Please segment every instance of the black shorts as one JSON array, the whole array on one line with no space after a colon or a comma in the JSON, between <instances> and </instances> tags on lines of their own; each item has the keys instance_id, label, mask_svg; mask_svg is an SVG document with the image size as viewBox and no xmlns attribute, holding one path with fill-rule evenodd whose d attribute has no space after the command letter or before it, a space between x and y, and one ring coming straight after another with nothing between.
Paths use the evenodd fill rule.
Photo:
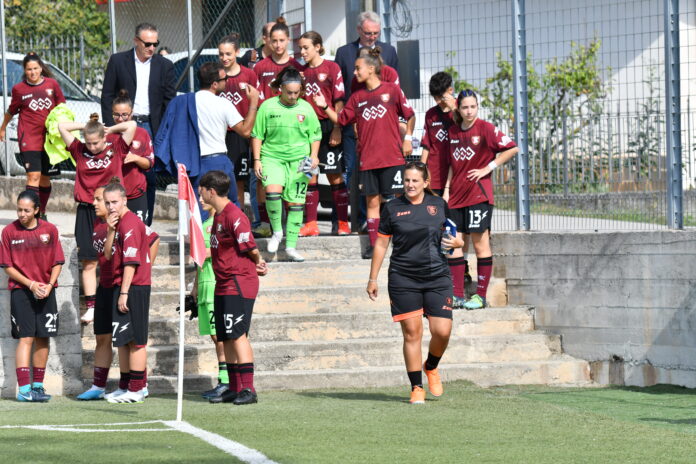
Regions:
<instances>
[{"instance_id":1,"label":"black shorts","mask_svg":"<svg viewBox=\"0 0 696 464\"><path fill-rule=\"evenodd\" d=\"M244 298L240 295L214 295L214 311L216 335L219 341L230 340L235 340L244 335L248 335L255 299L250 299Z\"/></svg>"},{"instance_id":2,"label":"black shorts","mask_svg":"<svg viewBox=\"0 0 696 464\"><path fill-rule=\"evenodd\" d=\"M333 123L327 119L320 121L322 132L322 137L318 154L320 165L319 165L321 173L330 174L339 174L345 172L345 169L343 153L343 147L342 143L333 147L329 145L330 136L333 129Z\"/></svg>"},{"instance_id":3,"label":"black shorts","mask_svg":"<svg viewBox=\"0 0 696 464\"><path fill-rule=\"evenodd\" d=\"M31 291L25 288L11 290L11 334L14 339L30 337L47 338L56 336L59 328L57 307L55 295L55 291L53 289L46 299L36 299Z\"/></svg>"},{"instance_id":4,"label":"black shorts","mask_svg":"<svg viewBox=\"0 0 696 464\"><path fill-rule=\"evenodd\" d=\"M94 224L96 220L96 215L94 206L83 203L79 203L76 210L75 227L75 236L78 249L78 260L85 260L96 261L98 257L97 253L93 246L93 236Z\"/></svg>"},{"instance_id":5,"label":"black shorts","mask_svg":"<svg viewBox=\"0 0 696 464\"><path fill-rule=\"evenodd\" d=\"M393 321L398 322L406 319L423 315L427 317L436 317L452 319L452 303L453 291L451 277L448 275L429 278L418 278L414 276L406 276L396 272L389 272L388 291L390 299Z\"/></svg>"},{"instance_id":6,"label":"black shorts","mask_svg":"<svg viewBox=\"0 0 696 464\"><path fill-rule=\"evenodd\" d=\"M365 195L381 195L385 196L403 193L403 173L404 165L360 171L360 176L361 192Z\"/></svg>"},{"instance_id":7,"label":"black shorts","mask_svg":"<svg viewBox=\"0 0 696 464\"><path fill-rule=\"evenodd\" d=\"M148 207L147 196L148 195L144 194L140 196L132 199L127 199L127 206L132 213L136 214L140 218L143 223L146 223L148 216Z\"/></svg>"},{"instance_id":8,"label":"black shorts","mask_svg":"<svg viewBox=\"0 0 696 464\"><path fill-rule=\"evenodd\" d=\"M248 181L250 172L250 147L249 140L232 131L227 130L226 139L225 139L228 157L233 162L236 181Z\"/></svg>"},{"instance_id":9,"label":"black shorts","mask_svg":"<svg viewBox=\"0 0 696 464\"><path fill-rule=\"evenodd\" d=\"M148 337L149 309L151 286L145 286L131 285L129 289L127 303L129 311L127 313L123 313L118 310L118 301L121 287L117 286L113 288L112 306L112 342L114 347L120 347L132 342L137 346L143 346L147 345Z\"/></svg>"},{"instance_id":10,"label":"black shorts","mask_svg":"<svg viewBox=\"0 0 696 464\"><path fill-rule=\"evenodd\" d=\"M477 233L481 233L491 229L491 219L493 211L493 205L486 203L481 203L461 208L450 209L450 218L456 223L458 231L465 234Z\"/></svg>"},{"instance_id":11,"label":"black shorts","mask_svg":"<svg viewBox=\"0 0 696 464\"><path fill-rule=\"evenodd\" d=\"M23 151L19 153L21 154L23 164L27 173L32 172L41 172L42 175L47 176L55 176L60 174L61 172L58 166L51 166L47 153L44 151Z\"/></svg>"},{"instance_id":12,"label":"black shorts","mask_svg":"<svg viewBox=\"0 0 696 464\"><path fill-rule=\"evenodd\" d=\"M94 335L112 334L112 313L114 301L113 296L114 288L112 287L107 288L100 285L97 289L96 296L93 327Z\"/></svg>"}]
</instances>

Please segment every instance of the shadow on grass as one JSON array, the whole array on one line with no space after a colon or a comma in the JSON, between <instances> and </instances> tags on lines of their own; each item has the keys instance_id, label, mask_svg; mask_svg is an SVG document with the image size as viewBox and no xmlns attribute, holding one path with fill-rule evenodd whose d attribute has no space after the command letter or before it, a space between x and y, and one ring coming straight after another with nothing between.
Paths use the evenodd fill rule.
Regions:
<instances>
[{"instance_id":1,"label":"shadow on grass","mask_svg":"<svg viewBox=\"0 0 696 464\"><path fill-rule=\"evenodd\" d=\"M352 401L362 401L407 402L410 400L406 395L402 396L393 395L376 391L370 391L362 392L358 391L354 392L338 391L325 391L319 392L304 391L296 393L297 395L312 398L328 398Z\"/></svg>"},{"instance_id":2,"label":"shadow on grass","mask_svg":"<svg viewBox=\"0 0 696 464\"><path fill-rule=\"evenodd\" d=\"M656 422L669 424L676 425L696 425L696 418L678 419L653 418L639 418L640 421L647 422Z\"/></svg>"}]
</instances>

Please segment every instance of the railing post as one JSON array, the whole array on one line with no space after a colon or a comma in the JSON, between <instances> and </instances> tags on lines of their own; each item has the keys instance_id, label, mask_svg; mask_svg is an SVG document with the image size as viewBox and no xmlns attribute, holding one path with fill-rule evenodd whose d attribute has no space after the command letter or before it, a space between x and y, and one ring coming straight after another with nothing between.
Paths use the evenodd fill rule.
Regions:
<instances>
[{"instance_id":1,"label":"railing post","mask_svg":"<svg viewBox=\"0 0 696 464\"><path fill-rule=\"evenodd\" d=\"M681 120L680 97L680 64L679 41L679 0L664 0L665 70L666 141L667 160L667 226L672 229L683 229L683 199L682 176Z\"/></svg>"},{"instance_id":2,"label":"railing post","mask_svg":"<svg viewBox=\"0 0 696 464\"><path fill-rule=\"evenodd\" d=\"M514 116L515 138L520 151L517 157L517 172L516 178L517 182L516 201L516 224L518 230L529 230L531 226L530 215L529 182L528 121L528 109L526 47L525 12L525 0L512 0L513 63L514 99Z\"/></svg>"}]
</instances>

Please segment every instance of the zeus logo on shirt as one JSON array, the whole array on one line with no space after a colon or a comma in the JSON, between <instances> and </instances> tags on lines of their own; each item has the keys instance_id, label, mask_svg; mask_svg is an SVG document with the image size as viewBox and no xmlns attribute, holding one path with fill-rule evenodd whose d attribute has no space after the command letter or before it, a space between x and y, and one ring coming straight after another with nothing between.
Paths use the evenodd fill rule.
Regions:
<instances>
[{"instance_id":1,"label":"zeus logo on shirt","mask_svg":"<svg viewBox=\"0 0 696 464\"><path fill-rule=\"evenodd\" d=\"M271 76L275 76L275 73L271 71L269 72L264 72L262 75L262 77Z\"/></svg>"},{"instance_id":2,"label":"zeus logo on shirt","mask_svg":"<svg viewBox=\"0 0 696 464\"><path fill-rule=\"evenodd\" d=\"M466 160L470 160L475 154L474 150L470 147L462 148L464 147L458 147L452 154L455 160L460 161Z\"/></svg>"},{"instance_id":3,"label":"zeus logo on shirt","mask_svg":"<svg viewBox=\"0 0 696 464\"><path fill-rule=\"evenodd\" d=\"M380 105L367 108L364 109L362 115L363 119L367 120L374 119L374 120L382 118L386 114L387 110L384 106L380 104Z\"/></svg>"}]
</instances>

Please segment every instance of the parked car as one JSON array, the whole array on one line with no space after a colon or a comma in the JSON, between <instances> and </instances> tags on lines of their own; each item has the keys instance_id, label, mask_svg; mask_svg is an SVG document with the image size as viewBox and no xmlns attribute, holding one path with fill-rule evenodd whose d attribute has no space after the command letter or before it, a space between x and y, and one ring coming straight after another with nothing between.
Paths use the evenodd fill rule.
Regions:
<instances>
[{"instance_id":1,"label":"parked car","mask_svg":"<svg viewBox=\"0 0 696 464\"><path fill-rule=\"evenodd\" d=\"M62 70L49 62L45 62L64 93L68 107L74 112L78 121L88 121L91 113L98 113L101 117L101 108L97 98L89 95ZM6 111L10 104L12 87L24 78L24 73L22 62L24 55L18 53L8 52L6 56L7 64L7 79L8 89L3 89L1 79L0 88L5 96L4 110ZM6 136L9 142L7 146L9 150L9 171L11 175L24 175L25 171L20 156L17 135L17 115L8 124ZM7 157L5 151L5 143L0 143L0 169L3 175L7 170ZM74 168L70 160L60 164L61 171L69 177L74 175Z\"/></svg>"},{"instance_id":2,"label":"parked car","mask_svg":"<svg viewBox=\"0 0 696 464\"><path fill-rule=\"evenodd\" d=\"M202 50L200 55L197 57L193 67L194 69L194 91L200 90L200 84L198 78L198 70L204 63L218 61L219 57L217 48L207 48ZM177 83L188 62L188 51L183 51L169 54L164 56L172 61L174 65L175 80ZM187 76L180 87L176 90L178 94L189 92L189 80ZM241 48L238 56L241 56L249 49ZM197 50L193 50L194 54Z\"/></svg>"}]
</instances>

